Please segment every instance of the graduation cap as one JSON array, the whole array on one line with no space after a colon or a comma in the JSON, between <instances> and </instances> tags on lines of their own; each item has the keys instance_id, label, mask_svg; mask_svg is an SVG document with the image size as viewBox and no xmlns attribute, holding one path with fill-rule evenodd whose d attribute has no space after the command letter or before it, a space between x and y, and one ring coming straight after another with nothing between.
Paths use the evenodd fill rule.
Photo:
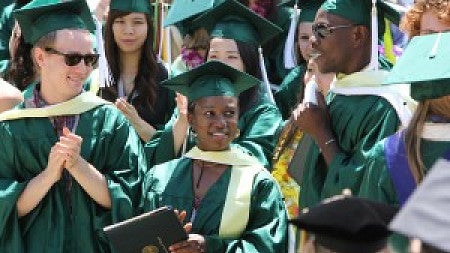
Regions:
<instances>
[{"instance_id":1,"label":"graduation cap","mask_svg":"<svg viewBox=\"0 0 450 253\"><path fill-rule=\"evenodd\" d=\"M412 39L402 55L385 80L383 84L388 84L407 83L411 84L411 97L416 100L421 101L421 100L437 98L448 95L450 95L450 65L448 61L450 54L450 33L439 33L421 36L416 36Z\"/></svg>"},{"instance_id":2,"label":"graduation cap","mask_svg":"<svg viewBox=\"0 0 450 253\"><path fill-rule=\"evenodd\" d=\"M53 31L65 29L85 29L92 32L95 31L96 27L88 6L84 0L65 1L57 0L34 0L21 8L14 11L14 16L20 25L24 38L27 43L34 44L42 37Z\"/></svg>"},{"instance_id":3,"label":"graduation cap","mask_svg":"<svg viewBox=\"0 0 450 253\"><path fill-rule=\"evenodd\" d=\"M194 101L203 97L216 96L229 96L238 97L240 93L248 89L253 86L257 85L261 82L252 76L243 72L237 70L219 61L209 61L196 68L161 82L163 86L187 96L189 101Z\"/></svg>"},{"instance_id":4,"label":"graduation cap","mask_svg":"<svg viewBox=\"0 0 450 253\"><path fill-rule=\"evenodd\" d=\"M283 31L277 26L266 19L261 17L248 8L237 1L233 0L226 0L192 21L192 26L199 28L203 27L210 32L211 37L220 37L258 45L262 45Z\"/></svg>"},{"instance_id":5,"label":"graduation cap","mask_svg":"<svg viewBox=\"0 0 450 253\"><path fill-rule=\"evenodd\" d=\"M330 250L342 253L359 253L363 252L367 253L376 252L386 246L387 238L391 233L387 226L397 211L396 207L362 198L345 196L340 195L311 208L301 214L290 222L302 229L314 234L316 242L322 246Z\"/></svg>"},{"instance_id":6,"label":"graduation cap","mask_svg":"<svg viewBox=\"0 0 450 253\"><path fill-rule=\"evenodd\" d=\"M174 0L169 10L166 18L164 21L164 26L175 25L180 28L181 27L180 31L187 33L189 29L189 21L192 21L194 18L213 7L215 2L214 0Z\"/></svg>"},{"instance_id":7,"label":"graduation cap","mask_svg":"<svg viewBox=\"0 0 450 253\"><path fill-rule=\"evenodd\" d=\"M324 0L311 0L305 3L301 3L297 6L301 11L300 13L298 22L313 22L315 19L316 14L318 10L321 6L323 4Z\"/></svg>"},{"instance_id":8,"label":"graduation cap","mask_svg":"<svg viewBox=\"0 0 450 253\"><path fill-rule=\"evenodd\" d=\"M449 193L450 171L450 149L445 155L434 164L430 171L422 182L414 192L393 220L390 225L391 230L412 238L417 238L426 243L445 252L450 252L450 197Z\"/></svg>"},{"instance_id":9,"label":"graduation cap","mask_svg":"<svg viewBox=\"0 0 450 253\"><path fill-rule=\"evenodd\" d=\"M134 12L143 13L151 15L153 13L151 4L149 0L111 0L110 5L110 9L112 10L116 10L126 12Z\"/></svg>"}]
</instances>

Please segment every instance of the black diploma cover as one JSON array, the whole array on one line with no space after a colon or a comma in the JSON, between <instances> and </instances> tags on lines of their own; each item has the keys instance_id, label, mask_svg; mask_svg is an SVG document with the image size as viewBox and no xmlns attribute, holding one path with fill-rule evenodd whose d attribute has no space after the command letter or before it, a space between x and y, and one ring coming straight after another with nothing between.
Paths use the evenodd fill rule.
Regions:
<instances>
[{"instance_id":1,"label":"black diploma cover","mask_svg":"<svg viewBox=\"0 0 450 253\"><path fill-rule=\"evenodd\" d=\"M168 247L177 242L182 241L187 239L187 235L172 208L170 207L163 207L138 216L137 216L121 222L108 226L103 229L117 253L164 253L169 252Z\"/></svg>"}]
</instances>

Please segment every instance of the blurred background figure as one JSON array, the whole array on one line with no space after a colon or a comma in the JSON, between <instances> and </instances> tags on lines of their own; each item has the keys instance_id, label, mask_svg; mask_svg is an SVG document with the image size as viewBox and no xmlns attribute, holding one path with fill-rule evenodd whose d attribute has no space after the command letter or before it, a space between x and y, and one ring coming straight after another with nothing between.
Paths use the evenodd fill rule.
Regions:
<instances>
[{"instance_id":1,"label":"blurred background figure","mask_svg":"<svg viewBox=\"0 0 450 253\"><path fill-rule=\"evenodd\" d=\"M420 186L415 191L390 224L390 228L394 231L409 237L410 239L410 253L446 253L450 252L450 241L447 239L450 238L450 216L448 211L450 208L450 198L448 194L450 178L449 167L450 169L450 150L440 159L436 162Z\"/></svg>"},{"instance_id":2,"label":"blurred background figure","mask_svg":"<svg viewBox=\"0 0 450 253\"><path fill-rule=\"evenodd\" d=\"M342 195L338 195L326 200L316 206L306 209L296 218L290 221L297 227L306 231L310 234L304 247L301 253L386 253L390 252L387 242L388 237L391 233L387 226L396 213L398 209L389 205L361 198Z\"/></svg>"}]
</instances>

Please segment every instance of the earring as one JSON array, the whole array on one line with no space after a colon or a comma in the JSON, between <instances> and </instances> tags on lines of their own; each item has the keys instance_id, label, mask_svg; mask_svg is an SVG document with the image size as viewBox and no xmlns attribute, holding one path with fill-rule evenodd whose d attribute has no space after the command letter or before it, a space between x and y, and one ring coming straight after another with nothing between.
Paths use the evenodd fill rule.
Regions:
<instances>
[{"instance_id":1,"label":"earring","mask_svg":"<svg viewBox=\"0 0 450 253\"><path fill-rule=\"evenodd\" d=\"M237 129L237 131L235 137L236 138L238 138L240 135L240 129Z\"/></svg>"}]
</instances>

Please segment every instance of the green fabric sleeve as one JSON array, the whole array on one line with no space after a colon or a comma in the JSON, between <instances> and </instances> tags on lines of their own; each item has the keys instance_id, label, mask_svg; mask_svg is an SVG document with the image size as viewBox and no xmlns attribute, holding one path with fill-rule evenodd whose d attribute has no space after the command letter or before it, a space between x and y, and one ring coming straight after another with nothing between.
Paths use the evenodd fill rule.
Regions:
<instances>
[{"instance_id":1,"label":"green fabric sleeve","mask_svg":"<svg viewBox=\"0 0 450 253\"><path fill-rule=\"evenodd\" d=\"M300 94L298 93L303 92L303 87L304 85L303 80L305 72L305 66L301 65L293 69L283 80L278 91L274 94L274 98L284 120L286 120L290 118L292 111L298 103L298 98Z\"/></svg>"},{"instance_id":2,"label":"green fabric sleeve","mask_svg":"<svg viewBox=\"0 0 450 253\"><path fill-rule=\"evenodd\" d=\"M309 151L302 185L300 202L302 207L308 207L316 204L326 198L342 193L342 190L347 188L351 190L354 195L358 195L365 176L367 157L368 153L377 142L396 132L399 125L399 120L395 111L392 107L385 99L375 96L347 96L337 95L331 103L329 109L331 115L332 125L336 140L343 152L337 154L329 166L326 165L325 161L316 144L311 147Z\"/></svg>"}]
</instances>

